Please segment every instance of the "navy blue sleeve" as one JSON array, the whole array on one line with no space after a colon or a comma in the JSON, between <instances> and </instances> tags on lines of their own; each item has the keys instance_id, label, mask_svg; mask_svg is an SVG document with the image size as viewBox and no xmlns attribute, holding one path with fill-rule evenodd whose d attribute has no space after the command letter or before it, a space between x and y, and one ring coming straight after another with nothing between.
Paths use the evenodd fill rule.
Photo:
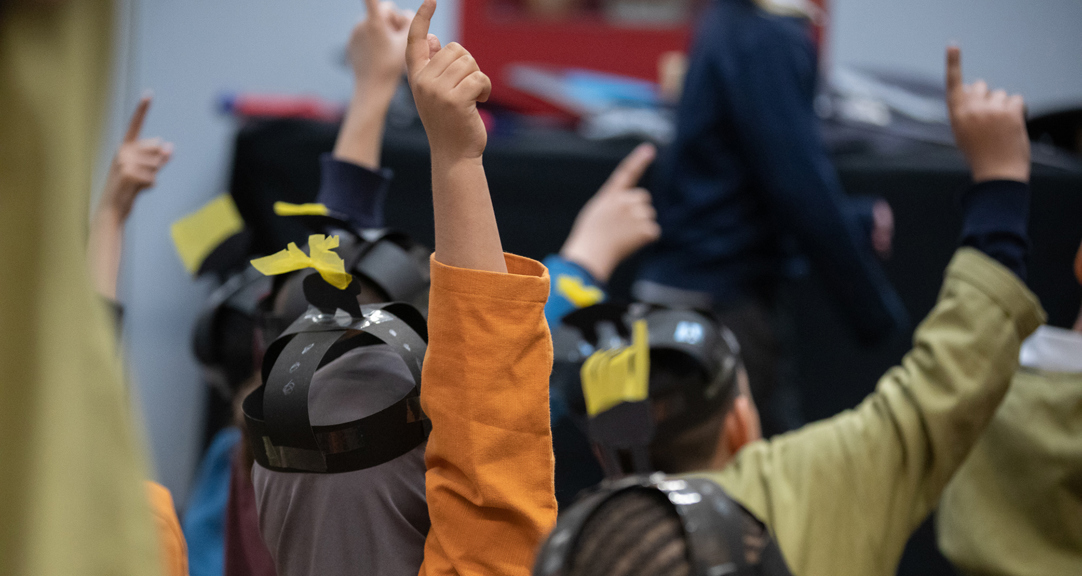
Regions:
<instances>
[{"instance_id":1,"label":"navy blue sleeve","mask_svg":"<svg viewBox=\"0 0 1082 576\"><path fill-rule=\"evenodd\" d=\"M962 195L963 224L960 244L978 249L1010 269L1024 282L1027 277L1026 260L1029 248L1028 227L1030 196L1028 183L1008 180L993 180L972 185Z\"/></svg>"},{"instance_id":2,"label":"navy blue sleeve","mask_svg":"<svg viewBox=\"0 0 1082 576\"><path fill-rule=\"evenodd\" d=\"M584 268L576 263L554 254L545 258L543 264L548 268L550 276L550 295L545 307L545 315L551 330L560 323L566 315L578 309L607 300L607 293L604 284L599 282Z\"/></svg>"},{"instance_id":3,"label":"navy blue sleeve","mask_svg":"<svg viewBox=\"0 0 1082 576\"><path fill-rule=\"evenodd\" d=\"M813 106L817 62L810 40L790 24L781 24L770 18L762 18L740 32L733 45L736 54L719 54L717 72L726 76L736 138L752 175L784 232L791 232L824 280L846 319L863 341L874 342L890 337L908 327L907 313L873 253L868 236L846 208L848 203L822 140Z\"/></svg>"},{"instance_id":4,"label":"navy blue sleeve","mask_svg":"<svg viewBox=\"0 0 1082 576\"><path fill-rule=\"evenodd\" d=\"M329 153L321 156L321 182L317 202L323 204L333 211L346 214L353 225L359 228L382 228L384 224L383 208L393 175L391 171L385 168L375 171L349 162L336 159Z\"/></svg>"},{"instance_id":5,"label":"navy blue sleeve","mask_svg":"<svg viewBox=\"0 0 1082 576\"><path fill-rule=\"evenodd\" d=\"M882 199L878 197L860 195L862 196L850 196L846 205L850 220L856 224L861 233L868 237L870 237L874 229L874 216L873 212L875 203Z\"/></svg>"}]
</instances>

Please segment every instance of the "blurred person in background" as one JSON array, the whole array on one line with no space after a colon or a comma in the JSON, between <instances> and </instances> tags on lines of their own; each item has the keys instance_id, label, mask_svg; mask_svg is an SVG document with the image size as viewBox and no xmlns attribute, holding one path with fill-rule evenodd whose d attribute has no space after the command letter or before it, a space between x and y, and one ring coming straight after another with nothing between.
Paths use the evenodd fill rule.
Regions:
<instances>
[{"instance_id":1,"label":"blurred person in background","mask_svg":"<svg viewBox=\"0 0 1082 576\"><path fill-rule=\"evenodd\" d=\"M0 573L18 575L140 575L162 573L162 552L145 485L147 472L143 441L132 420L130 398L123 381L109 309L93 291L86 258L86 234L92 171L105 107L112 43L113 3L106 0L37 2L9 0L0 4L0 169L0 321L0 359L5 367L0 389Z\"/></svg>"},{"instance_id":2,"label":"blurred person in background","mask_svg":"<svg viewBox=\"0 0 1082 576\"><path fill-rule=\"evenodd\" d=\"M782 281L804 273L806 255L862 341L876 343L902 331L907 324L906 312L875 256L886 257L891 249L894 219L886 202L846 198L821 137L813 105L817 79L817 53L809 24L816 8L809 2L776 2L772 0L713 0L699 21L678 109L675 141L660 155L653 194L662 236L644 262L633 290L636 300L713 309L740 341L753 393L761 403L764 432L768 435L794 428L803 421L788 359L788 322L778 299Z\"/></svg>"},{"instance_id":3,"label":"blurred person in background","mask_svg":"<svg viewBox=\"0 0 1082 576\"><path fill-rule=\"evenodd\" d=\"M996 576L1018 576L1030 574L1082 574L1082 441L1082 327L1082 311L1071 330L1042 326L1022 344L1019 367L1008 393L990 425L942 495L936 519L940 551L963 573ZM1082 246L1075 257L1076 277L1082 285Z\"/></svg>"}]
</instances>

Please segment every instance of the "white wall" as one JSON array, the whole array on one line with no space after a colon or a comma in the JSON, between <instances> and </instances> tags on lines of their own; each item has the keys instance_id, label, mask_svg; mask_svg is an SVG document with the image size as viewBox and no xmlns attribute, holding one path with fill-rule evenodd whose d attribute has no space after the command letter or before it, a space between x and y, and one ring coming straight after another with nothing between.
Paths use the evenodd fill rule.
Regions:
<instances>
[{"instance_id":1,"label":"white wall","mask_svg":"<svg viewBox=\"0 0 1082 576\"><path fill-rule=\"evenodd\" d=\"M943 76L944 46L955 40L963 49L963 66L967 81L983 77L990 84L1023 94L1031 111L1038 112L1061 105L1082 103L1082 0L829 0L832 12L831 57L833 64L853 64L906 70L936 78Z\"/></svg>"},{"instance_id":2,"label":"white wall","mask_svg":"<svg viewBox=\"0 0 1082 576\"><path fill-rule=\"evenodd\" d=\"M114 150L129 115L144 88L154 89L155 99L144 128L144 135L161 136L176 143L174 158L160 175L157 186L138 201L128 227L120 296L126 307L125 336L131 374L147 425L157 478L172 490L179 505L185 503L193 470L198 460L204 395L197 366L190 352L190 328L208 287L194 283L179 264L168 233L169 225L227 187L234 122L215 110L216 98L225 90L317 95L334 100L346 100L351 90L350 75L341 63L348 32L365 11L362 0L291 1L287 0L137 0L121 8L119 31L120 50L108 148ZM450 37L456 0L442 0L431 30L443 39ZM404 0L402 6L417 9L421 0Z\"/></svg>"},{"instance_id":3,"label":"white wall","mask_svg":"<svg viewBox=\"0 0 1082 576\"><path fill-rule=\"evenodd\" d=\"M108 148L115 147L127 117L144 87L157 94L143 133L165 137L177 144L174 159L160 176L158 186L138 202L129 227L121 291L127 310L125 331L130 366L149 430L157 477L172 490L179 504L186 500L200 440L203 391L190 348L190 327L207 288L191 282L177 260L168 235L169 224L227 186L234 123L214 110L217 96L226 90L316 94L331 99L346 99L350 89L348 72L339 64L347 32L364 11L361 0L288 1L284 0L134 0L121 14L117 85ZM1026 94L1033 108L1082 97L1082 4L1077 0L833 0L833 62L903 68L938 78L942 73L942 47L953 38L963 44L967 74ZM441 0L432 29L443 40L454 39L456 0ZM405 7L416 8L421 0L404 0Z\"/></svg>"}]
</instances>

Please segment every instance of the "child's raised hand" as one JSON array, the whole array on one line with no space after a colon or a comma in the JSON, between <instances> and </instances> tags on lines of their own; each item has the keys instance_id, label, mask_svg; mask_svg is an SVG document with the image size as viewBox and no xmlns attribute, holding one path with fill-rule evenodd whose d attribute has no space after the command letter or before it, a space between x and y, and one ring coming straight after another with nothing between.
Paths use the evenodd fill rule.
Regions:
<instances>
[{"instance_id":1,"label":"child's raised hand","mask_svg":"<svg viewBox=\"0 0 1082 576\"><path fill-rule=\"evenodd\" d=\"M409 33L406 54L409 82L419 114L429 139L433 161L460 158L480 158L487 144L487 134L476 105L487 100L491 90L491 82L465 48L453 42L441 48L438 38L428 32L436 4L436 0L425 0L413 20Z\"/></svg>"},{"instance_id":2,"label":"child's raised hand","mask_svg":"<svg viewBox=\"0 0 1082 576\"><path fill-rule=\"evenodd\" d=\"M638 182L655 157L656 149L652 144L642 144L630 153L617 167L609 178L581 210L561 251L561 256L584 267L600 282L607 282L616 266L633 253L658 238L661 232L649 191L638 186Z\"/></svg>"},{"instance_id":3,"label":"child's raised hand","mask_svg":"<svg viewBox=\"0 0 1082 576\"><path fill-rule=\"evenodd\" d=\"M412 11L399 10L393 1L366 0L367 13L365 20L356 25L351 34L348 47L348 54L354 73L356 85L360 89L386 87L392 93L405 69L405 54L409 27L413 17Z\"/></svg>"},{"instance_id":4,"label":"child's raised hand","mask_svg":"<svg viewBox=\"0 0 1082 576\"><path fill-rule=\"evenodd\" d=\"M171 159L173 145L158 138L140 139L141 128L151 102L151 96L143 96L130 121L125 137L111 165L107 178L101 204L101 209L112 210L121 224L130 213L136 197L142 191L155 185L157 172Z\"/></svg>"},{"instance_id":5,"label":"child's raised hand","mask_svg":"<svg viewBox=\"0 0 1082 576\"><path fill-rule=\"evenodd\" d=\"M1030 144L1025 123L1024 101L1020 95L1010 95L1002 90L989 91L987 84L981 80L969 85L963 85L960 49L954 46L947 48L947 67L946 78L949 115L956 142L970 166L974 182L980 182L1001 179L1028 182L1030 173Z\"/></svg>"}]
</instances>

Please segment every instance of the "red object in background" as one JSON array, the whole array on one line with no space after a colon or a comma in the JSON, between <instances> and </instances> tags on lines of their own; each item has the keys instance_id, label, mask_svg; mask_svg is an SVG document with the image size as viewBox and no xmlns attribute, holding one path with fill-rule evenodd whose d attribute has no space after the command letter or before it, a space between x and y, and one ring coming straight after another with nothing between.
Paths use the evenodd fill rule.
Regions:
<instances>
[{"instance_id":1,"label":"red object in background","mask_svg":"<svg viewBox=\"0 0 1082 576\"><path fill-rule=\"evenodd\" d=\"M301 96L273 94L240 93L242 94L225 94L219 97L219 107L223 112L245 117L296 118L332 122L338 122L342 117L345 109L342 105L326 101L316 96Z\"/></svg>"},{"instance_id":2,"label":"red object in background","mask_svg":"<svg viewBox=\"0 0 1082 576\"><path fill-rule=\"evenodd\" d=\"M693 30L691 22L653 25L614 24L607 21L599 10L583 11L559 20L532 18L522 0L516 5L509 5L503 0L461 0L461 40L493 82L492 100L509 108L528 113L554 113L557 109L534 97L512 88L507 83L507 69L509 64L539 64L588 69L625 75L652 81L658 81L658 59L664 52L687 51ZM816 26L815 35L820 41L826 36L821 26ZM812 0L825 11L827 0Z\"/></svg>"}]
</instances>

